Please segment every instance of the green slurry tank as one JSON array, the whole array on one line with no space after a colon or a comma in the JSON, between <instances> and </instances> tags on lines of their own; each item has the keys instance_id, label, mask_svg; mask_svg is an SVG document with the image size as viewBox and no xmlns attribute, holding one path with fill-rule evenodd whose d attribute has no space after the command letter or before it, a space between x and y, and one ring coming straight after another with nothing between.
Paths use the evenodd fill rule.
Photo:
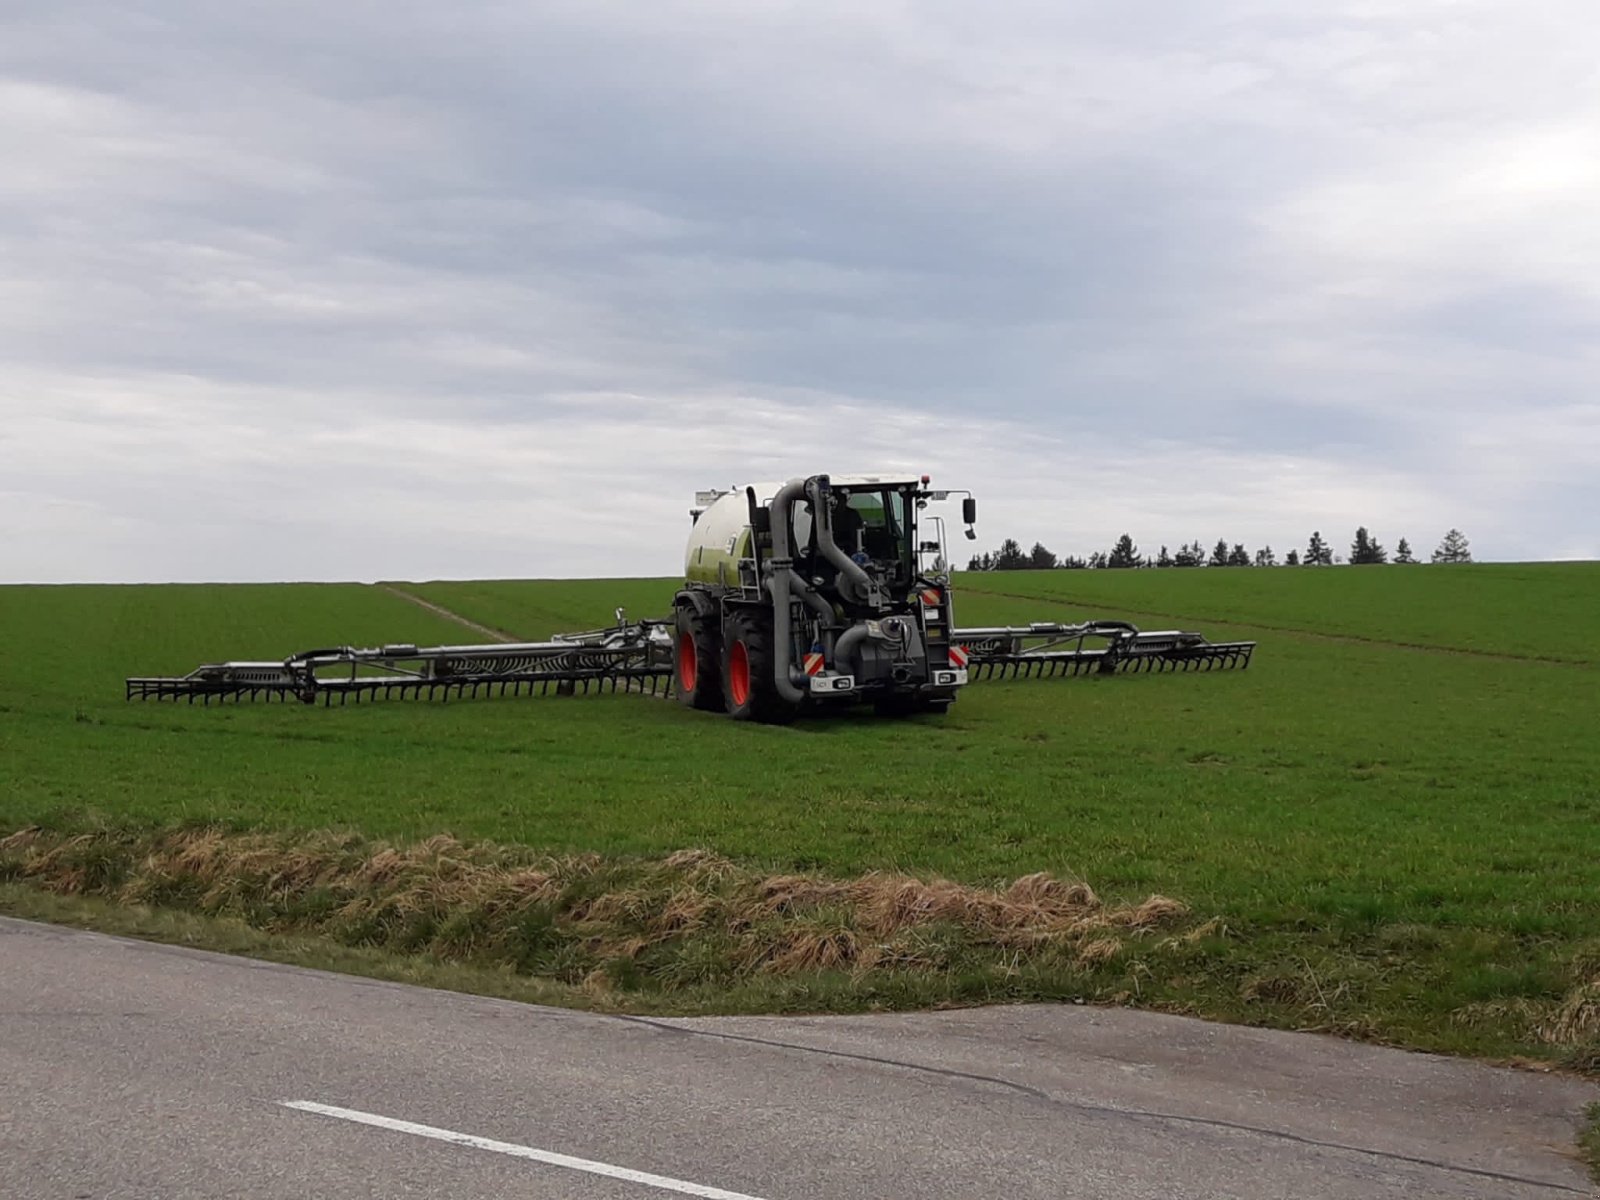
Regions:
<instances>
[{"instance_id":1,"label":"green slurry tank","mask_svg":"<svg viewBox=\"0 0 1600 1200\"><path fill-rule=\"evenodd\" d=\"M882 713L944 712L969 679L966 651L952 640L952 607L943 520L932 517L933 538L921 534L927 507L954 494L930 489L928 476L815 476L698 495L686 556L685 581L673 600L675 690L682 703L697 709L724 711L736 719L782 724L807 707L870 702ZM970 533L977 507L967 492L961 513Z\"/></svg>"}]
</instances>

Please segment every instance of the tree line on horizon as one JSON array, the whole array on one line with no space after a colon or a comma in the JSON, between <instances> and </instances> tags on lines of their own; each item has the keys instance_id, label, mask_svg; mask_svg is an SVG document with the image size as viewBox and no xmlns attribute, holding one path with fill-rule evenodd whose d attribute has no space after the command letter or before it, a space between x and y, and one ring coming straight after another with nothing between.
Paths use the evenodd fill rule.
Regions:
<instances>
[{"instance_id":1,"label":"tree line on horizon","mask_svg":"<svg viewBox=\"0 0 1600 1200\"><path fill-rule=\"evenodd\" d=\"M1175 567L1266 567L1281 566L1419 564L1406 538L1399 539L1392 560L1384 546L1364 526L1357 529L1348 557L1335 554L1318 529L1312 532L1304 553L1291 548L1281 562L1269 544L1251 553L1244 544L1219 539L1209 553L1200 541L1180 545L1174 554L1164 544L1155 556L1140 553L1130 534L1123 533L1109 551L1097 551L1086 557L1058 556L1038 541L1026 552L1016 539L1006 539L997 551L972 556L967 569L973 571L1016 570L1158 568ZM1454 527L1447 532L1428 560L1436 565L1472 562L1468 539Z\"/></svg>"}]
</instances>

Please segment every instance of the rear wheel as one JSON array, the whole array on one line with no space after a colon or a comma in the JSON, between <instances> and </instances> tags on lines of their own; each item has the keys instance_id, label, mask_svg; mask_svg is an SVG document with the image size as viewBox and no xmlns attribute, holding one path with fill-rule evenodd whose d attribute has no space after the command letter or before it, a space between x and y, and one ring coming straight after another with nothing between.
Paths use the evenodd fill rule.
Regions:
<instances>
[{"instance_id":1,"label":"rear wheel","mask_svg":"<svg viewBox=\"0 0 1600 1200\"><path fill-rule=\"evenodd\" d=\"M723 690L728 714L735 719L772 724L787 724L797 715L799 705L782 697L777 690L773 636L770 617L757 611L735 611L728 623L725 636L726 651L723 657Z\"/></svg>"},{"instance_id":2,"label":"rear wheel","mask_svg":"<svg viewBox=\"0 0 1600 1200\"><path fill-rule=\"evenodd\" d=\"M699 710L716 711L724 707L721 672L721 636L715 614L702 615L688 604L677 608L676 623L674 684L678 699L685 706Z\"/></svg>"}]
</instances>

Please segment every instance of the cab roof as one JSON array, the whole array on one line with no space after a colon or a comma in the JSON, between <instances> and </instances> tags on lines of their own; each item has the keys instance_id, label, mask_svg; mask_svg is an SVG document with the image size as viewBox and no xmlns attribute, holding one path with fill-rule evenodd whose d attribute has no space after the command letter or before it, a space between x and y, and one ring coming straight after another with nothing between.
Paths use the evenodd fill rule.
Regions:
<instances>
[{"instance_id":1,"label":"cab roof","mask_svg":"<svg viewBox=\"0 0 1600 1200\"><path fill-rule=\"evenodd\" d=\"M857 475L829 475L830 484L836 487L853 489L862 488L924 487L922 475L908 476L900 474ZM759 502L764 505L768 504L779 489L784 485L784 481L773 481L747 485L754 488ZM721 489L713 489L699 494L698 498L708 505L713 499L730 493ZM731 490L742 494L746 488L742 485Z\"/></svg>"}]
</instances>

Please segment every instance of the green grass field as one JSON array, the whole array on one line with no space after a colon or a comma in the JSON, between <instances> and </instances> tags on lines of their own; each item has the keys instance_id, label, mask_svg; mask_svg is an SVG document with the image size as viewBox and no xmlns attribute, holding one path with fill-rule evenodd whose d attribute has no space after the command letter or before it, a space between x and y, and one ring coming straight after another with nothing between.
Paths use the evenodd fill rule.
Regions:
<instances>
[{"instance_id":1,"label":"green grass field","mask_svg":"<svg viewBox=\"0 0 1600 1200\"><path fill-rule=\"evenodd\" d=\"M105 818L151 825L201 820L287 831L345 827L371 837L421 838L440 832L565 851L644 856L703 846L753 867L847 875L883 867L983 884L1041 870L1084 879L1108 897L1176 896L1229 930L1212 957L1137 985L1136 1000L1237 1019L1337 1029L1411 1045L1596 1064L1600 1038L1554 1048L1538 1031L1600 967L1600 603L1600 563L1452 567L1017 573L959 578L962 624L1125 615L1147 627L1195 626L1215 639L1252 636L1262 644L1248 672L975 684L946 719L828 718L784 728L744 727L641 696L375 705L338 709L125 705L124 675L181 672L216 658L268 657L325 644L463 640L462 628L382 590L355 586L0 588L0 830ZM631 580L407 584L414 593L476 621L526 637L607 624L620 603L635 617L665 613L671 582Z\"/></svg>"}]
</instances>

